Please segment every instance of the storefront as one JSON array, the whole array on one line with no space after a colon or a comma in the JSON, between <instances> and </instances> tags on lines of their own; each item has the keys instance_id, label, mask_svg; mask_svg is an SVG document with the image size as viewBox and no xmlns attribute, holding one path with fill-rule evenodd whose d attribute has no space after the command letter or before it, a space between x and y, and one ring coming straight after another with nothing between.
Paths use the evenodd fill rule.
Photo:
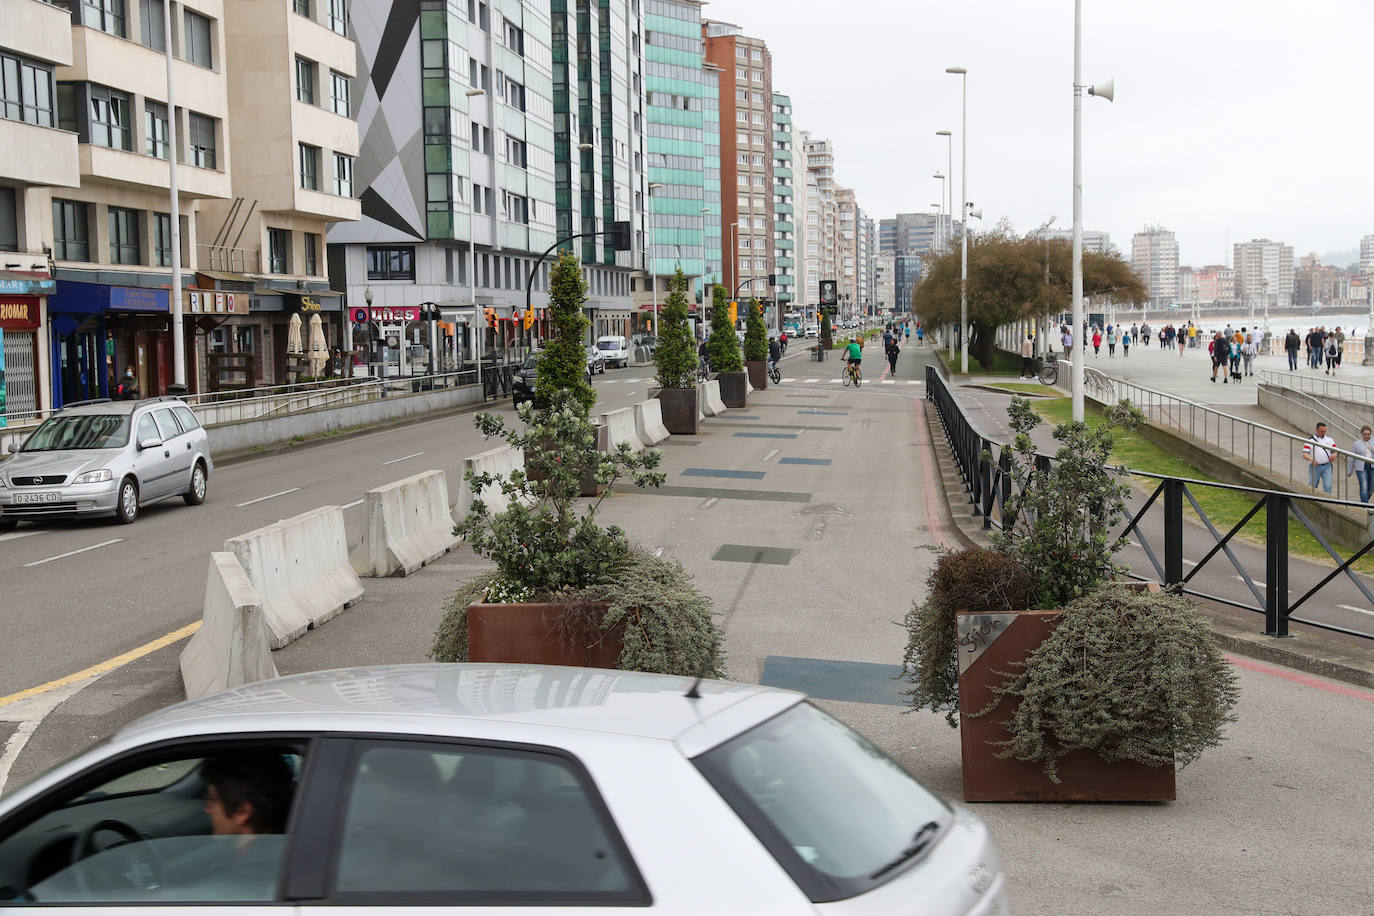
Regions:
<instances>
[{"instance_id":1,"label":"storefront","mask_svg":"<svg viewBox=\"0 0 1374 916\"><path fill-rule=\"evenodd\" d=\"M183 312L188 323L194 330L194 346L188 359L195 368L187 374L193 380L193 391L239 390L256 387L256 373L251 353L241 353L232 347L238 342L234 322L249 315L250 293L210 289L191 288L183 291Z\"/></svg>"},{"instance_id":2,"label":"storefront","mask_svg":"<svg viewBox=\"0 0 1374 916\"><path fill-rule=\"evenodd\" d=\"M43 407L44 349L41 344L44 333L44 300L55 288L54 280L42 274L23 274L6 271L0 273L0 387L4 393L4 403L0 405L0 417L37 411Z\"/></svg>"},{"instance_id":3,"label":"storefront","mask_svg":"<svg viewBox=\"0 0 1374 916\"><path fill-rule=\"evenodd\" d=\"M261 288L254 290L252 298L252 318L258 335L250 342L259 356L260 384L283 384L295 380L296 376L316 373L307 371L311 345L311 318L318 315L325 348L330 353L336 347L351 345L347 318L343 310L343 294L332 290L295 292ZM301 318L299 343L292 337L292 317L297 315Z\"/></svg>"}]
</instances>

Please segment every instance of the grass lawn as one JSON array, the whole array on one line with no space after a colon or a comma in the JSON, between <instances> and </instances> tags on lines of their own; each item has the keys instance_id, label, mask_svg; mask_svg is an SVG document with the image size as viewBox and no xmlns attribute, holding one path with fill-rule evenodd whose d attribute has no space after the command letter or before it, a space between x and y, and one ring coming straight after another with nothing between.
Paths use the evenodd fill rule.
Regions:
<instances>
[{"instance_id":1,"label":"grass lawn","mask_svg":"<svg viewBox=\"0 0 1374 916\"><path fill-rule=\"evenodd\" d=\"M1136 432L1118 432L1115 437L1113 459L1132 469L1171 476L1203 480L1215 479L1189 463L1169 453ZM1216 528L1223 534L1242 519L1256 502L1241 492L1209 487L1188 487ZM1289 550L1294 554L1330 562L1330 557L1304 525L1295 518L1289 518ZM1068 397L1031 401L1033 409L1053 425L1068 422L1072 416L1072 401ZM1236 536L1259 545L1265 543L1265 517L1261 509ZM1374 558L1367 555L1353 565L1357 571L1374 575ZM1152 493L1160 483L1156 479L1136 476L1132 479L1138 486ZM1103 421L1102 413L1090 406L1085 409L1085 418L1094 427ZM1197 515L1185 497L1184 510L1185 518L1197 521ZM1209 565L1219 561L1215 556Z\"/></svg>"},{"instance_id":2,"label":"grass lawn","mask_svg":"<svg viewBox=\"0 0 1374 916\"><path fill-rule=\"evenodd\" d=\"M1000 350L994 350L994 363L991 370L985 370L979 362L970 355L968 376L1021 376L1021 362L1019 356ZM941 357L949 368L952 376L965 376L960 370L962 351L956 350L953 357L949 356L948 348L938 348Z\"/></svg>"},{"instance_id":3,"label":"grass lawn","mask_svg":"<svg viewBox=\"0 0 1374 916\"><path fill-rule=\"evenodd\" d=\"M1043 395L1055 394L1056 390L1052 387L1043 385L1037 382L1033 383L1013 382L996 382L989 386L1002 390Z\"/></svg>"}]
</instances>

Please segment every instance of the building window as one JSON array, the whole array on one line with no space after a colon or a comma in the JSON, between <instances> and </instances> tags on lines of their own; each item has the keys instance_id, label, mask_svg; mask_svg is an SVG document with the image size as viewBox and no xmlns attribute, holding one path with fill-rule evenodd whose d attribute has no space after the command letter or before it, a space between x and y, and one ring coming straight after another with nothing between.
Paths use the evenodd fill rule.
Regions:
<instances>
[{"instance_id":1,"label":"building window","mask_svg":"<svg viewBox=\"0 0 1374 916\"><path fill-rule=\"evenodd\" d=\"M297 145L299 150L299 184L302 189L319 190L319 178L320 148L302 143Z\"/></svg>"},{"instance_id":2,"label":"building window","mask_svg":"<svg viewBox=\"0 0 1374 916\"><path fill-rule=\"evenodd\" d=\"M294 12L307 18L310 18L312 14L310 0L293 0L293 8Z\"/></svg>"},{"instance_id":3,"label":"building window","mask_svg":"<svg viewBox=\"0 0 1374 916\"><path fill-rule=\"evenodd\" d=\"M19 251L19 246L17 196L14 188L0 187L0 251Z\"/></svg>"},{"instance_id":4,"label":"building window","mask_svg":"<svg viewBox=\"0 0 1374 916\"><path fill-rule=\"evenodd\" d=\"M186 8L184 15L183 47L184 59L191 63L209 69L213 67L211 27L211 20Z\"/></svg>"},{"instance_id":5,"label":"building window","mask_svg":"<svg viewBox=\"0 0 1374 916\"><path fill-rule=\"evenodd\" d=\"M141 39L141 43L145 46L164 53L166 49L165 37L166 35L163 0L139 0Z\"/></svg>"},{"instance_id":6,"label":"building window","mask_svg":"<svg viewBox=\"0 0 1374 916\"><path fill-rule=\"evenodd\" d=\"M160 103L145 99L145 150L147 155L162 159L169 159L169 128L167 107Z\"/></svg>"},{"instance_id":7,"label":"building window","mask_svg":"<svg viewBox=\"0 0 1374 916\"><path fill-rule=\"evenodd\" d=\"M347 29L347 13L346 0L330 0L329 11L329 28L337 34L346 35Z\"/></svg>"},{"instance_id":8,"label":"building window","mask_svg":"<svg viewBox=\"0 0 1374 916\"><path fill-rule=\"evenodd\" d=\"M52 201L53 211L54 258L58 260L75 261L89 261L89 230L87 218L87 203L55 199Z\"/></svg>"},{"instance_id":9,"label":"building window","mask_svg":"<svg viewBox=\"0 0 1374 916\"><path fill-rule=\"evenodd\" d=\"M749 94L747 90L739 89L737 92L737 102L748 102Z\"/></svg>"},{"instance_id":10,"label":"building window","mask_svg":"<svg viewBox=\"0 0 1374 916\"><path fill-rule=\"evenodd\" d=\"M81 24L121 37L126 37L124 0L82 0L81 11Z\"/></svg>"},{"instance_id":11,"label":"building window","mask_svg":"<svg viewBox=\"0 0 1374 916\"><path fill-rule=\"evenodd\" d=\"M342 153L334 153L334 191L337 196L350 198L354 196L353 189L353 158Z\"/></svg>"},{"instance_id":12,"label":"building window","mask_svg":"<svg viewBox=\"0 0 1374 916\"><path fill-rule=\"evenodd\" d=\"M527 168L528 163L527 154L527 145L525 141L506 136L506 153L507 161L513 165L523 168Z\"/></svg>"},{"instance_id":13,"label":"building window","mask_svg":"<svg viewBox=\"0 0 1374 916\"><path fill-rule=\"evenodd\" d=\"M759 70L753 70L751 74L753 82L764 83L764 73Z\"/></svg>"},{"instance_id":14,"label":"building window","mask_svg":"<svg viewBox=\"0 0 1374 916\"><path fill-rule=\"evenodd\" d=\"M319 276L318 260L319 236L312 233L303 233L304 253L304 273L309 276Z\"/></svg>"},{"instance_id":15,"label":"building window","mask_svg":"<svg viewBox=\"0 0 1374 916\"><path fill-rule=\"evenodd\" d=\"M503 191L503 203L504 217L509 221L522 224L529 224L529 204L526 197L513 194L508 191Z\"/></svg>"},{"instance_id":16,"label":"building window","mask_svg":"<svg viewBox=\"0 0 1374 916\"><path fill-rule=\"evenodd\" d=\"M296 99L307 104L315 105L315 85L316 63L298 55L295 59L296 83Z\"/></svg>"},{"instance_id":17,"label":"building window","mask_svg":"<svg viewBox=\"0 0 1374 916\"><path fill-rule=\"evenodd\" d=\"M347 76L336 71L331 71L331 110L335 113L346 117L350 116L350 81Z\"/></svg>"},{"instance_id":18,"label":"building window","mask_svg":"<svg viewBox=\"0 0 1374 916\"><path fill-rule=\"evenodd\" d=\"M415 280L414 264L414 247L367 247L367 280Z\"/></svg>"},{"instance_id":19,"label":"building window","mask_svg":"<svg viewBox=\"0 0 1374 916\"><path fill-rule=\"evenodd\" d=\"M50 127L54 126L54 79L52 69L45 65L7 54L0 54L0 115L7 119L25 121L32 124Z\"/></svg>"},{"instance_id":20,"label":"building window","mask_svg":"<svg viewBox=\"0 0 1374 916\"><path fill-rule=\"evenodd\" d=\"M191 111L188 116L188 147L192 165L209 169L216 169L216 120Z\"/></svg>"},{"instance_id":21,"label":"building window","mask_svg":"<svg viewBox=\"0 0 1374 916\"><path fill-rule=\"evenodd\" d=\"M108 208L109 252L110 262L116 264L135 265L142 263L139 224L140 211L112 206Z\"/></svg>"},{"instance_id":22,"label":"building window","mask_svg":"<svg viewBox=\"0 0 1374 916\"><path fill-rule=\"evenodd\" d=\"M153 213L153 222L154 266L168 267L172 266L172 245L170 216L166 213Z\"/></svg>"},{"instance_id":23,"label":"building window","mask_svg":"<svg viewBox=\"0 0 1374 916\"><path fill-rule=\"evenodd\" d=\"M747 67L736 67L736 78L742 80L747 80L749 71Z\"/></svg>"},{"instance_id":24,"label":"building window","mask_svg":"<svg viewBox=\"0 0 1374 916\"><path fill-rule=\"evenodd\" d=\"M130 97L125 93L102 86L91 85L90 142L97 145L123 150L131 150L130 109Z\"/></svg>"},{"instance_id":25,"label":"building window","mask_svg":"<svg viewBox=\"0 0 1374 916\"><path fill-rule=\"evenodd\" d=\"M506 46L511 50L522 56L524 55L523 30L516 26L508 20L503 20L503 40Z\"/></svg>"},{"instance_id":26,"label":"building window","mask_svg":"<svg viewBox=\"0 0 1374 916\"><path fill-rule=\"evenodd\" d=\"M269 272L276 274L286 274L290 272L290 231L283 229L277 229L267 228L269 255Z\"/></svg>"}]
</instances>

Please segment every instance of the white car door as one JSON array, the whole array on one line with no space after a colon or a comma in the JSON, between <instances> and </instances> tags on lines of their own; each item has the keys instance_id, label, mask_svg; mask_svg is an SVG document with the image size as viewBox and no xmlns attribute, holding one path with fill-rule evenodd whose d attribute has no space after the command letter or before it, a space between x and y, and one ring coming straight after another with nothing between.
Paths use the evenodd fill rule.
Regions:
<instances>
[{"instance_id":1,"label":"white car door","mask_svg":"<svg viewBox=\"0 0 1374 916\"><path fill-rule=\"evenodd\" d=\"M141 413L136 422L135 431L137 450L134 465L140 484L140 501L144 503L167 496L173 485L172 473L171 444L162 441L162 433L151 411ZM143 447L149 443L158 443L149 447Z\"/></svg>"},{"instance_id":2,"label":"white car door","mask_svg":"<svg viewBox=\"0 0 1374 916\"><path fill-rule=\"evenodd\" d=\"M153 412L162 437L169 463L168 493L174 494L186 491L190 484L190 475L194 454L191 436L182 431L178 421L171 408L159 408Z\"/></svg>"}]
</instances>

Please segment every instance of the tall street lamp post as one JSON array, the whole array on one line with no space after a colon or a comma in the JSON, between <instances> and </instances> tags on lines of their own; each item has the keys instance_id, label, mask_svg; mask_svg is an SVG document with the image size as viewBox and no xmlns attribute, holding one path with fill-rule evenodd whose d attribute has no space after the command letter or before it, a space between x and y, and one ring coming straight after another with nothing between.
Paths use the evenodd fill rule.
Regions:
<instances>
[{"instance_id":1,"label":"tall street lamp post","mask_svg":"<svg viewBox=\"0 0 1374 916\"><path fill-rule=\"evenodd\" d=\"M182 271L179 217L179 195L175 99L173 90L174 82L173 68L172 17L170 0L163 0L164 34L164 52L166 75L166 98L167 110L169 186L169 240L172 263L172 287L169 294L172 323L173 369L174 394L183 395L187 390L187 381L182 294Z\"/></svg>"},{"instance_id":2,"label":"tall street lamp post","mask_svg":"<svg viewBox=\"0 0 1374 916\"><path fill-rule=\"evenodd\" d=\"M961 373L968 375L968 355L969 343L968 339L967 286L967 211L968 207L967 194L967 70L961 67L951 67L946 69L947 73L961 76L962 111L961 122L961 221L966 222L960 234L961 240L961 289L959 338L961 346Z\"/></svg>"},{"instance_id":3,"label":"tall street lamp post","mask_svg":"<svg viewBox=\"0 0 1374 916\"><path fill-rule=\"evenodd\" d=\"M1072 419L1076 422L1084 422L1084 364L1085 345L1083 329L1082 222L1082 176L1081 105L1084 88L1091 94L1113 101L1114 89L1112 80L1098 86L1086 87L1082 84L1081 67L1081 38L1082 0L1075 0L1074 31L1073 119L1073 211L1072 234L1072 297L1073 319L1072 335L1075 356L1072 362Z\"/></svg>"},{"instance_id":4,"label":"tall street lamp post","mask_svg":"<svg viewBox=\"0 0 1374 916\"><path fill-rule=\"evenodd\" d=\"M947 169L945 173L949 178L949 182L945 187L950 195L952 195L952 131L947 130L938 130L935 135L944 137L947 142ZM952 196L946 201L942 196L942 207L946 219L952 220ZM950 241L952 234L952 221L947 232L943 233L946 242Z\"/></svg>"},{"instance_id":5,"label":"tall street lamp post","mask_svg":"<svg viewBox=\"0 0 1374 916\"><path fill-rule=\"evenodd\" d=\"M649 249L648 266L650 275L653 299L652 313L653 317L653 326L652 333L656 339L659 332L657 292L657 276L653 255L655 230L655 216L653 204L654 191L662 187L661 183L651 182L648 186L649 208Z\"/></svg>"},{"instance_id":6,"label":"tall street lamp post","mask_svg":"<svg viewBox=\"0 0 1374 916\"><path fill-rule=\"evenodd\" d=\"M943 211L943 203L945 196L947 177L945 174L937 171L933 177L941 182L941 203L937 210L937 221L935 247L937 252L943 250L945 213Z\"/></svg>"}]
</instances>

